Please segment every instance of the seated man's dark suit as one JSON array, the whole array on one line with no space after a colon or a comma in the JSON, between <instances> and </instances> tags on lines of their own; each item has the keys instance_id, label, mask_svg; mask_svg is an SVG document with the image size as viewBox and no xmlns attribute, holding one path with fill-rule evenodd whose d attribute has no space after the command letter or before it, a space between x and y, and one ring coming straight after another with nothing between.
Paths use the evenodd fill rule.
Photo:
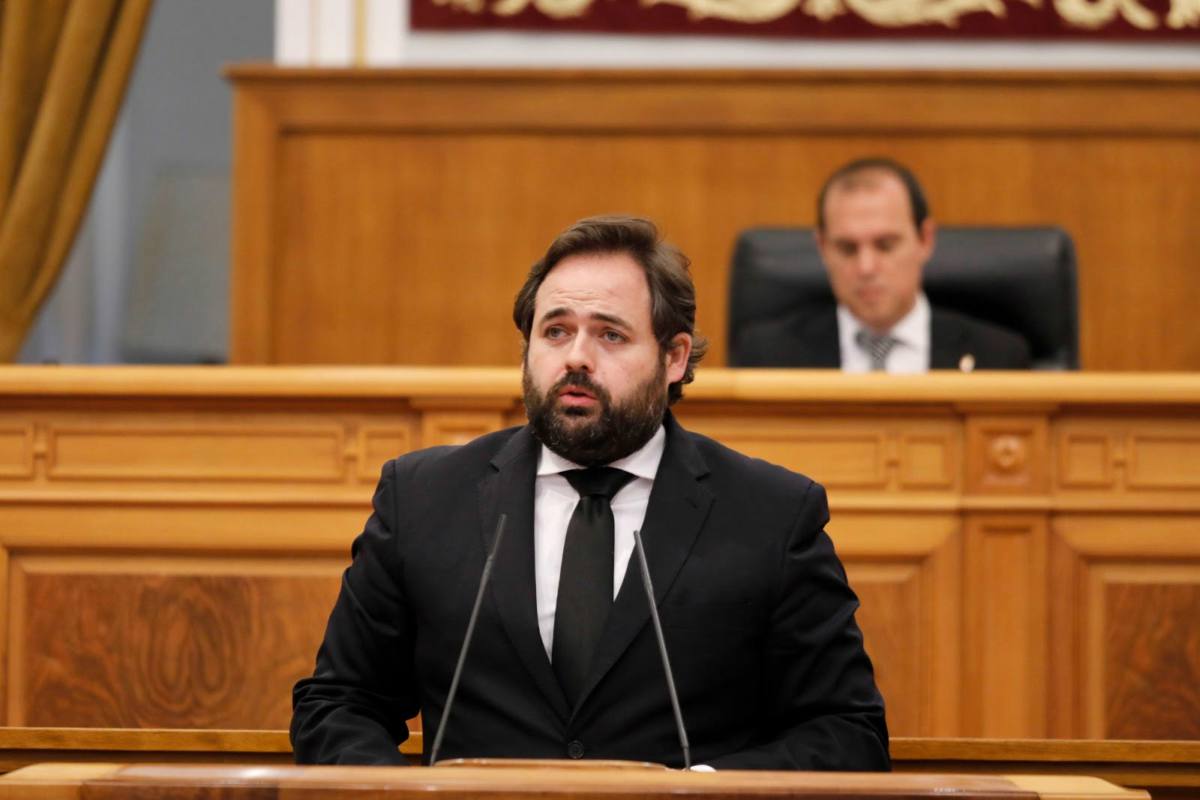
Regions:
<instances>
[{"instance_id":1,"label":"seated man's dark suit","mask_svg":"<svg viewBox=\"0 0 1200 800\"><path fill-rule=\"evenodd\" d=\"M832 307L798 312L788 316L756 323L747 327L739 339L740 367L772 367L841 368L841 358L836 309ZM1022 336L1005 328L945 309L930 307L930 369L959 369L964 356L972 356L974 369L1030 369L1032 364L1029 344Z\"/></svg>"},{"instance_id":2,"label":"seated man's dark suit","mask_svg":"<svg viewBox=\"0 0 1200 800\"><path fill-rule=\"evenodd\" d=\"M533 540L535 471L541 446L526 426L490 434L463 446L414 452L386 464L374 498L374 512L353 547L353 564L348 568L317 659L315 675L296 684L291 737L300 763L402 764L396 745L406 737L405 720L421 711L425 733L425 757L442 718L448 687L498 515L509 517L439 757L576 757L645 760L682 766L676 728L634 555L595 655L590 682L574 708L568 706L543 646L536 618ZM858 604L823 527L829 518L824 490L805 477L730 450L707 438L685 431L667 414L665 450L641 528L695 763L727 768L880 770L890 767L883 706L854 616Z\"/></svg>"}]
</instances>

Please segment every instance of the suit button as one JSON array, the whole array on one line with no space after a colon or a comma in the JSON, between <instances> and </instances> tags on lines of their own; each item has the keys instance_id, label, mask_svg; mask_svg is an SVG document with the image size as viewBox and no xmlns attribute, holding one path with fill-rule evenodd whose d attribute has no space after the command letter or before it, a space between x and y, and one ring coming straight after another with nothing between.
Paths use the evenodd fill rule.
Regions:
<instances>
[{"instance_id":1,"label":"suit button","mask_svg":"<svg viewBox=\"0 0 1200 800\"><path fill-rule=\"evenodd\" d=\"M578 740L572 740L567 746L567 755L572 759L580 759L584 756L585 750L583 743Z\"/></svg>"}]
</instances>

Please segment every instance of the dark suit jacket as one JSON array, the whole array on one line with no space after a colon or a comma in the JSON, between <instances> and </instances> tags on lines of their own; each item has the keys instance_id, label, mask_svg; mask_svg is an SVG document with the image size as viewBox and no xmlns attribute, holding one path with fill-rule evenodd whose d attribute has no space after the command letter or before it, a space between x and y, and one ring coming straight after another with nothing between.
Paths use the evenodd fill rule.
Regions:
<instances>
[{"instance_id":1,"label":"dark suit jacket","mask_svg":"<svg viewBox=\"0 0 1200 800\"><path fill-rule=\"evenodd\" d=\"M534 474L540 446L526 427L486 435L464 446L414 452L386 464L374 498L374 512L359 535L311 677L296 684L291 735L298 763L402 763L396 745L406 737L405 719L422 712L427 753L442 716L451 677L498 515L509 517L445 736L441 757L578 757L646 760L681 766L682 759L648 607L634 559L621 587L597 651L589 685L574 708L568 706L544 649L536 621L533 545ZM641 528L694 761L724 768L876 770L890 767L884 709L854 616L858 604L823 527L828 518L824 489L801 475L733 452L710 439L682 430L668 413L666 448Z\"/></svg>"},{"instance_id":2,"label":"dark suit jacket","mask_svg":"<svg viewBox=\"0 0 1200 800\"><path fill-rule=\"evenodd\" d=\"M834 306L815 310L807 310L777 319L763 321L747 327L742 335L739 349L742 354L741 367L799 367L840 369L841 360L836 311ZM1022 336L999 326L945 309L931 307L930 328L930 369L959 369L962 357L972 355L975 369L1030 369L1032 362L1029 344Z\"/></svg>"}]
</instances>

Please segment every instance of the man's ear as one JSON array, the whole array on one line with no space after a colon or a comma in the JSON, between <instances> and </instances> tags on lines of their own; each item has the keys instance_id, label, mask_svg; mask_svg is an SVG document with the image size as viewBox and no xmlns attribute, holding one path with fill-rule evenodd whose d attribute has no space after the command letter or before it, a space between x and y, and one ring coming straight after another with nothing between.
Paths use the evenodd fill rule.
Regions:
<instances>
[{"instance_id":1,"label":"man's ear","mask_svg":"<svg viewBox=\"0 0 1200 800\"><path fill-rule=\"evenodd\" d=\"M925 261L930 258L936 245L937 224L932 217L926 217L919 228L918 232L922 247L925 252Z\"/></svg>"},{"instance_id":2,"label":"man's ear","mask_svg":"<svg viewBox=\"0 0 1200 800\"><path fill-rule=\"evenodd\" d=\"M828 262L825 256L825 248L829 244L823 232L820 228L814 228L814 237L819 259L827 273L829 269Z\"/></svg>"},{"instance_id":3,"label":"man's ear","mask_svg":"<svg viewBox=\"0 0 1200 800\"><path fill-rule=\"evenodd\" d=\"M692 348L693 340L690 334L681 332L673 336L664 354L668 384L676 383L682 379L686 371Z\"/></svg>"}]
</instances>

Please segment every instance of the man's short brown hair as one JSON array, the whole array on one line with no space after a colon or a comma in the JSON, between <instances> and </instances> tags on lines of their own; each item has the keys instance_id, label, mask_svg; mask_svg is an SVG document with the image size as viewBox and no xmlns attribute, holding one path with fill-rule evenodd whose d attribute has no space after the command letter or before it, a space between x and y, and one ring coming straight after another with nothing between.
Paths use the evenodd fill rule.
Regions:
<instances>
[{"instance_id":1,"label":"man's short brown hair","mask_svg":"<svg viewBox=\"0 0 1200 800\"><path fill-rule=\"evenodd\" d=\"M930 212L929 205L922 187L916 177L908 168L896 161L888 158L873 156L854 160L842 166L827 178L818 195L817 202L817 229L823 233L826 226L825 208L827 196L833 188L838 187L853 189L858 187L864 178L868 179L879 174L889 174L897 178L903 185L909 201L911 216L916 230L920 232L923 224Z\"/></svg>"},{"instance_id":2,"label":"man's short brown hair","mask_svg":"<svg viewBox=\"0 0 1200 800\"><path fill-rule=\"evenodd\" d=\"M514 302L513 319L528 346L533 323L536 294L545 278L555 266L567 257L584 254L627 254L643 268L650 292L652 329L663 353L670 349L672 340L679 332L692 336L691 353L682 379L668 387L668 402L672 404L682 397L682 385L693 381L695 368L707 350L707 342L695 329L696 298L694 285L689 270L690 261L678 248L662 240L654 223L647 219L627 216L595 216L580 220L560 234L551 244L542 258L533 265Z\"/></svg>"}]
</instances>

